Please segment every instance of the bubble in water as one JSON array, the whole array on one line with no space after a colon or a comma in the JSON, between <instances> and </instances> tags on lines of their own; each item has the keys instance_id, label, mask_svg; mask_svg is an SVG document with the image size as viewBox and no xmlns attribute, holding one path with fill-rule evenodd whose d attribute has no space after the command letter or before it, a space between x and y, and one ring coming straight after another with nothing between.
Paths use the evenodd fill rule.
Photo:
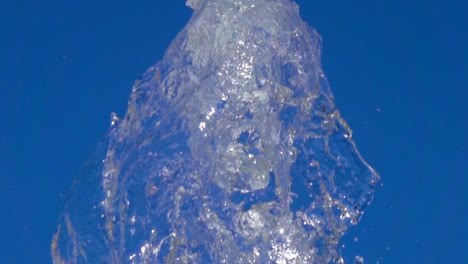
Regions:
<instances>
[{"instance_id":1,"label":"bubble in water","mask_svg":"<svg viewBox=\"0 0 468 264\"><path fill-rule=\"evenodd\" d=\"M356 264L364 264L364 258L360 256L356 256L354 262Z\"/></svg>"}]
</instances>

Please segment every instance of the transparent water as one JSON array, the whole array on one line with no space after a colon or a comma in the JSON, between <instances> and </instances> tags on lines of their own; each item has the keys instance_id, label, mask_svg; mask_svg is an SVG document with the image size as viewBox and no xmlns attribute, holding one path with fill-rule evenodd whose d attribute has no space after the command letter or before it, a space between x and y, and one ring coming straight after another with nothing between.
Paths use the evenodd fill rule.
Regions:
<instances>
[{"instance_id":1,"label":"transparent water","mask_svg":"<svg viewBox=\"0 0 468 264\"><path fill-rule=\"evenodd\" d=\"M194 9L193 17L168 48L163 60L152 67L134 84L125 117L121 119L113 115L107 136L75 181L51 246L54 263L343 263L337 244L349 226L357 223L371 199L378 175L361 157L352 139L352 133L335 106L330 88L320 65L321 40L319 35L301 20L297 5L290 0L190 0L186 3Z\"/></svg>"}]
</instances>

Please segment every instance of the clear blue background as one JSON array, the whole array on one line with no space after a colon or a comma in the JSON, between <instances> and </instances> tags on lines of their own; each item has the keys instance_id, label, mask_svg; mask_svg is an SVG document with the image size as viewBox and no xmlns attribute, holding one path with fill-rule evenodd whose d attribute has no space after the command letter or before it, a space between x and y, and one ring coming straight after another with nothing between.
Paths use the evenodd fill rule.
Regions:
<instances>
[{"instance_id":1,"label":"clear blue background","mask_svg":"<svg viewBox=\"0 0 468 264\"><path fill-rule=\"evenodd\" d=\"M468 263L467 212L468 191L467 152L468 115L464 104L467 99L468 0L358 0L300 0L301 13L305 21L317 29L323 38L323 66L332 86L338 107L355 132L354 137L362 154L382 175L382 185L377 189L374 200L358 226L351 229L344 242L346 256L363 255L368 263ZM50 263L49 245L68 190L80 167L92 152L109 125L109 115L113 110L123 117L133 81L151 65L161 58L170 42L189 19L191 13L182 0L106 1L95 0L65 1L5 0L0 5L0 199L3 206L0 221L0 263Z\"/></svg>"}]
</instances>

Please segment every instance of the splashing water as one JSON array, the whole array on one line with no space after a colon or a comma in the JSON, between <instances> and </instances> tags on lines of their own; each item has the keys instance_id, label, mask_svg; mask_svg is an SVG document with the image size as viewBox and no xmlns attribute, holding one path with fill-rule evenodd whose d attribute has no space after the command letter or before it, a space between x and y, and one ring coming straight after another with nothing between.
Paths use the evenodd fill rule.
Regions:
<instances>
[{"instance_id":1,"label":"splashing water","mask_svg":"<svg viewBox=\"0 0 468 264\"><path fill-rule=\"evenodd\" d=\"M320 64L321 37L301 20L297 5L290 0L189 0L186 4L194 9L193 17L167 50L164 59L151 68L134 84L125 117L121 120L113 114L109 131L93 157L85 166L75 182L50 248L54 263L326 263L343 263L337 245L349 226L357 223L373 195L373 188L379 177L360 156L352 139L352 132L335 107L329 86Z\"/></svg>"}]
</instances>

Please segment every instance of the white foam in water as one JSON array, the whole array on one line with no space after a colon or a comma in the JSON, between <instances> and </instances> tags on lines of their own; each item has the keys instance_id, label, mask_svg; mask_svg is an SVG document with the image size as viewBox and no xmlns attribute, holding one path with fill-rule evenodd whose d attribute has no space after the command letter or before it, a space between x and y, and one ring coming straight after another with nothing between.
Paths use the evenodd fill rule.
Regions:
<instances>
[{"instance_id":1,"label":"white foam in water","mask_svg":"<svg viewBox=\"0 0 468 264\"><path fill-rule=\"evenodd\" d=\"M379 177L360 156L352 139L352 133L335 106L329 86L320 64L321 39L318 34L301 20L297 5L290 0L190 0L186 3L195 10L193 17L172 43L161 61L147 71L134 85L125 117L120 119L113 114L109 132L90 161L86 164L73 186L51 246L54 263L334 263L344 263L337 245L349 226L357 223L373 195L373 188Z\"/></svg>"}]
</instances>

